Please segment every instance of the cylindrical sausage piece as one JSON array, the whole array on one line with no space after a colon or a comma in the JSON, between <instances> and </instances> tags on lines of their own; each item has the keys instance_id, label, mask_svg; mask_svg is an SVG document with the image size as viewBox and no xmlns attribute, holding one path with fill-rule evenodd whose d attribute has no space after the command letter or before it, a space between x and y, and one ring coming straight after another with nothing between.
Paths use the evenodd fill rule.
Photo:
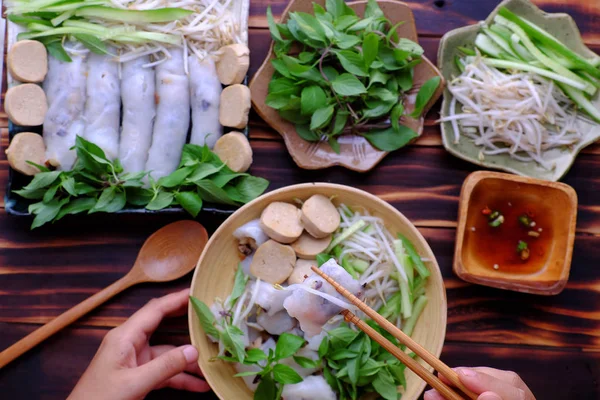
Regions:
<instances>
[{"instance_id":1,"label":"cylindrical sausage piece","mask_svg":"<svg viewBox=\"0 0 600 400\"><path fill-rule=\"evenodd\" d=\"M263 210L261 217L261 226L264 232L271 238L281 243L289 244L295 241L303 233L303 227L301 221L301 211L295 206L291 204L282 202L273 202Z\"/></svg>"},{"instance_id":2,"label":"cylindrical sausage piece","mask_svg":"<svg viewBox=\"0 0 600 400\"><path fill-rule=\"evenodd\" d=\"M296 241L291 244L292 247L296 253L299 258L314 260L318 254L324 252L327 248L331 240L331 235L327 235L326 237L320 239L316 239L308 233L304 232Z\"/></svg>"},{"instance_id":3,"label":"cylindrical sausage piece","mask_svg":"<svg viewBox=\"0 0 600 400\"><path fill-rule=\"evenodd\" d=\"M35 83L39 83L43 81L48 71L48 60L46 48L41 42L33 40L22 40L15 43L11 48L7 56L7 64L9 72L13 78L21 82Z\"/></svg>"},{"instance_id":4,"label":"cylindrical sausage piece","mask_svg":"<svg viewBox=\"0 0 600 400\"><path fill-rule=\"evenodd\" d=\"M303 205L302 210L302 221L304 224L306 230L315 238L324 238L336 231L340 223L340 216L338 211L329 198L319 194L311 196Z\"/></svg>"},{"instance_id":5,"label":"cylindrical sausage piece","mask_svg":"<svg viewBox=\"0 0 600 400\"><path fill-rule=\"evenodd\" d=\"M307 277L313 274L311 268L313 265L317 265L315 260L298 259L292 272L288 279L288 284L292 285L293 284L299 284L303 282Z\"/></svg>"},{"instance_id":6,"label":"cylindrical sausage piece","mask_svg":"<svg viewBox=\"0 0 600 400\"><path fill-rule=\"evenodd\" d=\"M41 171L36 167L26 162L28 161L34 162L39 165L43 165L45 162L45 156L46 148L42 136L32 132L21 132L14 136L9 146L5 152L7 156L8 161L12 168L26 175L34 175Z\"/></svg>"},{"instance_id":7,"label":"cylindrical sausage piece","mask_svg":"<svg viewBox=\"0 0 600 400\"><path fill-rule=\"evenodd\" d=\"M22 126L38 126L43 124L48 108L46 96L42 88L35 84L28 83L22 84L9 88L5 96L5 110L9 118L14 124Z\"/></svg>"},{"instance_id":8,"label":"cylindrical sausage piece","mask_svg":"<svg viewBox=\"0 0 600 400\"><path fill-rule=\"evenodd\" d=\"M273 284L281 284L289 277L293 270L296 259L293 249L289 246L280 244L273 240L269 240L257 248L253 258L250 267L251 274L260 279Z\"/></svg>"}]
</instances>

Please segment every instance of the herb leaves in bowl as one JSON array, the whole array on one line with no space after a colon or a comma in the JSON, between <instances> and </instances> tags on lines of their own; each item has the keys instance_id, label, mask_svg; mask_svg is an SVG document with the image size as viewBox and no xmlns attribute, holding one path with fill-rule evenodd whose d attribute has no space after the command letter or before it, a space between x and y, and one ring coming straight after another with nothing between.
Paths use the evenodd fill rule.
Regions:
<instances>
[{"instance_id":1,"label":"herb leaves in bowl","mask_svg":"<svg viewBox=\"0 0 600 400\"><path fill-rule=\"evenodd\" d=\"M286 24L276 24L269 8L267 14L271 36L275 42L274 49L275 58L271 60L275 72L271 79L265 104L277 110L282 118L293 123L299 136L305 140L313 142L327 140L337 154L340 148L337 138L343 134L356 134L364 137L376 148L383 151L392 151L402 147L418 136L414 130L400 123L401 116L408 115L417 119L433 97L442 81L437 75L425 82L420 88L413 111L407 114L404 100L407 94L413 87L414 68L422 61L423 49L412 40L398 37L397 28L399 24L393 25L383 12L375 0L369 0L362 19L342 0L326 0L325 8L313 2L313 15L303 12L291 12Z\"/></svg>"}]
</instances>

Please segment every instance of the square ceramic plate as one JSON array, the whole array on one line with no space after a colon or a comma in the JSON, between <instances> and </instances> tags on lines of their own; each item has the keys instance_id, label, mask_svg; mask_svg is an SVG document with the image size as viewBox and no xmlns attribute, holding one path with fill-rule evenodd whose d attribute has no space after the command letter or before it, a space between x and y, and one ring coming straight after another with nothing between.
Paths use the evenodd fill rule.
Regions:
<instances>
[{"instance_id":1,"label":"square ceramic plate","mask_svg":"<svg viewBox=\"0 0 600 400\"><path fill-rule=\"evenodd\" d=\"M469 282L504 289L528 293L547 295L558 294L565 286L569 276L575 233L577 209L577 196L573 188L565 184L494 172L479 171L468 176L463 185L461 192L458 225L453 270L460 278ZM531 206L535 206L539 214L544 214L545 227L540 235L546 235L546 251L530 255L536 264L530 264L531 269L527 269L527 264L518 265L518 269L500 266L492 267L489 261L477 251L486 246L478 246L475 235L486 235L480 228L474 229L482 215L481 206L497 199L507 197L514 200L523 199ZM496 253L492 259L497 260L502 258L502 243L496 242L490 246ZM509 202L506 207L518 207ZM539 251L532 247L531 252ZM500 210L503 214L509 210Z\"/></svg>"},{"instance_id":2,"label":"square ceramic plate","mask_svg":"<svg viewBox=\"0 0 600 400\"><path fill-rule=\"evenodd\" d=\"M508 154L494 155L485 155L483 162L479 158L481 147L476 146L470 139L462 137L458 144L454 143L454 132L450 122L441 123L442 136L444 147L455 156L478 165L489 168L502 170L520 175L553 181L558 181L567 173L579 152L584 148L597 140L600 136L600 125L580 120L578 129L586 134L583 139L578 145L568 148L555 149L544 152L544 157L556 166L551 171L543 168L534 162L523 162L510 158ZM594 56L593 52L584 44L579 31L573 19L568 14L547 14L527 0L505 0L494 10L486 20L488 24L492 22L500 7L505 6L517 14L529 20L545 29L567 45L571 49L577 53L588 58ZM472 46L480 27L476 25L459 28L449 32L441 39L438 57L438 65L445 79L449 81L461 73L453 60L458 53L457 46ZM441 112L442 117L448 116L452 96L447 87L444 92L444 99ZM600 109L600 98L597 94L593 102Z\"/></svg>"}]
</instances>

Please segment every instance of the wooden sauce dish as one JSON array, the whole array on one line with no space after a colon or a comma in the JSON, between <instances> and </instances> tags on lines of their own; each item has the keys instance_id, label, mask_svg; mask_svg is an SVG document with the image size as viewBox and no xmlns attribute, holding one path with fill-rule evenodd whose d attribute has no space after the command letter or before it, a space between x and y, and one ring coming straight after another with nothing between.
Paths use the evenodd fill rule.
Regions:
<instances>
[{"instance_id":1,"label":"wooden sauce dish","mask_svg":"<svg viewBox=\"0 0 600 400\"><path fill-rule=\"evenodd\" d=\"M560 293L566 285L569 276L575 232L577 209L577 196L573 188L565 184L494 172L479 171L468 176L463 185L460 198L459 215L453 270L462 279L469 282L498 288L534 294L553 295Z\"/></svg>"}]
</instances>

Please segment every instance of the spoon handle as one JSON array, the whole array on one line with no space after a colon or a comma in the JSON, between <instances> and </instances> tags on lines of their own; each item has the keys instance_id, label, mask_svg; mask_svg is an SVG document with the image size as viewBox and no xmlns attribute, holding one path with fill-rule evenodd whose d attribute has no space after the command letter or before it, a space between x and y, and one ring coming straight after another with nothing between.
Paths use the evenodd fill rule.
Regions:
<instances>
[{"instance_id":1,"label":"spoon handle","mask_svg":"<svg viewBox=\"0 0 600 400\"><path fill-rule=\"evenodd\" d=\"M137 279L132 279L131 275L127 275L90 297L31 333L8 348L0 353L0 369L21 355L34 347L49 337L78 319L92 310L137 282Z\"/></svg>"}]
</instances>

